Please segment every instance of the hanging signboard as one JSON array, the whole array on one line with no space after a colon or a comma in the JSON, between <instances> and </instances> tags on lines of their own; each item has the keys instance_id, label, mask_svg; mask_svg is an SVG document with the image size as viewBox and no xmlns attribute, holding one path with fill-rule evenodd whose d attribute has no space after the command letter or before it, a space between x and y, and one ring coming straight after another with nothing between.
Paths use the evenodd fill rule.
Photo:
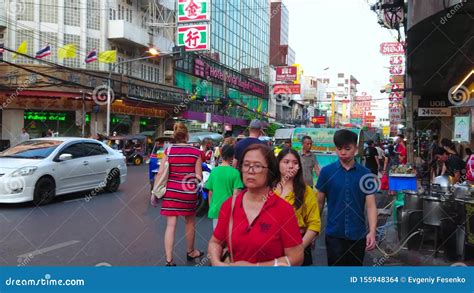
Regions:
<instances>
[{"instance_id":1,"label":"hanging signboard","mask_svg":"<svg viewBox=\"0 0 474 293\"><path fill-rule=\"evenodd\" d=\"M403 55L405 54L404 45L403 43L397 42L385 42L380 45L380 50L381 54L386 55Z\"/></svg>"},{"instance_id":2,"label":"hanging signboard","mask_svg":"<svg viewBox=\"0 0 474 293\"><path fill-rule=\"evenodd\" d=\"M451 115L451 109L449 108L418 108L418 116L421 117L450 117Z\"/></svg>"},{"instance_id":3,"label":"hanging signboard","mask_svg":"<svg viewBox=\"0 0 474 293\"><path fill-rule=\"evenodd\" d=\"M292 82L296 80L297 78L297 67L295 66L279 66L277 67L276 68L276 81L287 81Z\"/></svg>"},{"instance_id":4,"label":"hanging signboard","mask_svg":"<svg viewBox=\"0 0 474 293\"><path fill-rule=\"evenodd\" d=\"M470 116L455 116L454 119L454 128L453 139L454 141L463 142L470 142L470 137L471 131L470 126L471 122L470 120Z\"/></svg>"},{"instance_id":5,"label":"hanging signboard","mask_svg":"<svg viewBox=\"0 0 474 293\"><path fill-rule=\"evenodd\" d=\"M210 0L178 0L178 23L189 22L206 21L210 20Z\"/></svg>"},{"instance_id":6,"label":"hanging signboard","mask_svg":"<svg viewBox=\"0 0 474 293\"><path fill-rule=\"evenodd\" d=\"M275 84L273 87L273 94L300 94L301 92L301 85L299 84Z\"/></svg>"},{"instance_id":7,"label":"hanging signboard","mask_svg":"<svg viewBox=\"0 0 474 293\"><path fill-rule=\"evenodd\" d=\"M184 46L186 51L197 51L210 50L209 24L203 24L201 25L190 25L182 26L178 27L177 32L178 30L177 37L177 46Z\"/></svg>"}]
</instances>

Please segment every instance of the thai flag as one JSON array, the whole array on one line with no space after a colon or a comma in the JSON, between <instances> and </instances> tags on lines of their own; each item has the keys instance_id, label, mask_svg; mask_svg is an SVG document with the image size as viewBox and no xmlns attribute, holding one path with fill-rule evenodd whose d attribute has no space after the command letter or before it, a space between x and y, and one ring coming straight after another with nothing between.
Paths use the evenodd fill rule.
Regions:
<instances>
[{"instance_id":1,"label":"thai flag","mask_svg":"<svg viewBox=\"0 0 474 293\"><path fill-rule=\"evenodd\" d=\"M98 57L98 53L97 50L93 49L95 50L93 50L87 54L86 58L85 59L85 63L90 63L96 61Z\"/></svg>"},{"instance_id":2,"label":"thai flag","mask_svg":"<svg viewBox=\"0 0 474 293\"><path fill-rule=\"evenodd\" d=\"M43 48L36 52L36 54L35 58L40 59L45 57L51 55L51 46L48 44Z\"/></svg>"}]
</instances>

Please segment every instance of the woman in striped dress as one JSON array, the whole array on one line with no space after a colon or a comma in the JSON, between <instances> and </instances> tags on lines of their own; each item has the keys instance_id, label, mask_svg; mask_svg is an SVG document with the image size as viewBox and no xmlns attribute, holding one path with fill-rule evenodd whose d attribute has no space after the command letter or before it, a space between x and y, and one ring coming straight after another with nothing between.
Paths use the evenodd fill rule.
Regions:
<instances>
[{"instance_id":1,"label":"woman in striped dress","mask_svg":"<svg viewBox=\"0 0 474 293\"><path fill-rule=\"evenodd\" d=\"M183 123L176 123L174 126L174 137L176 144L174 144L164 153L168 154L163 158L162 165L168 160L169 166L169 176L165 195L164 195L160 214L167 217L167 223L165 235L166 266L175 266L173 259L173 249L177 220L179 216L185 216L185 227L187 246L187 260L191 261L203 256L204 252L194 249L195 235L195 219L197 204L197 187L198 183L202 178L202 162L200 150L188 144L188 131L186 127Z\"/></svg>"}]
</instances>

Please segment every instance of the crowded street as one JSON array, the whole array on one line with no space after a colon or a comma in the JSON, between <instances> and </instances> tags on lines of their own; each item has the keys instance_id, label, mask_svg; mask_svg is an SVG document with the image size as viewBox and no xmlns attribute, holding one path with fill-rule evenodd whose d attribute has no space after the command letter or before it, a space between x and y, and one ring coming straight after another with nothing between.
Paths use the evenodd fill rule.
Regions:
<instances>
[{"instance_id":1,"label":"crowded street","mask_svg":"<svg viewBox=\"0 0 474 293\"><path fill-rule=\"evenodd\" d=\"M474 0L4 0L0 0L0 292L60 289L83 289L87 292L222 292L357 292L474 292L474 151Z\"/></svg>"},{"instance_id":2,"label":"crowded street","mask_svg":"<svg viewBox=\"0 0 474 293\"><path fill-rule=\"evenodd\" d=\"M0 234L1 244L0 252L2 265L13 266L153 266L163 264L164 247L161 236L164 232L165 218L159 214L159 210L149 204L149 189L147 178L147 166L131 166L129 170L128 181L114 194L105 193L90 197L90 191L58 197L53 204L45 206L35 206L30 203L9 205L0 203L0 219L2 227ZM385 258L381 252L375 251L369 254L363 264L367 266L444 265L451 265L441 257L435 258L432 252L426 251L422 254L402 250L398 256ZM197 219L196 234L196 247L205 249L212 233L212 222L206 216ZM317 238L313 258L315 266L327 266L324 238L324 233ZM185 258L185 244L183 238L176 241L176 257L182 255L177 264L185 266L208 266L210 261L187 262ZM381 210L387 202L387 195L377 194L377 205ZM183 222L178 227L177 233L183 235ZM382 222L387 217L381 217Z\"/></svg>"}]
</instances>

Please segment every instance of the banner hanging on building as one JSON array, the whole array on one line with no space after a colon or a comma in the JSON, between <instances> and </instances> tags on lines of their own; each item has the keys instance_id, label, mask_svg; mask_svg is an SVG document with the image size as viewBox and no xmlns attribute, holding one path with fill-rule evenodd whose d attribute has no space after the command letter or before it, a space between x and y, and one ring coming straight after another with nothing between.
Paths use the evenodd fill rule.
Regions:
<instances>
[{"instance_id":1,"label":"banner hanging on building","mask_svg":"<svg viewBox=\"0 0 474 293\"><path fill-rule=\"evenodd\" d=\"M189 22L206 21L210 20L210 0L178 0L178 23Z\"/></svg>"},{"instance_id":2,"label":"banner hanging on building","mask_svg":"<svg viewBox=\"0 0 474 293\"><path fill-rule=\"evenodd\" d=\"M454 132L453 139L454 141L463 142L470 142L471 134L470 124L471 124L470 120L470 116L455 116L454 119Z\"/></svg>"},{"instance_id":3,"label":"banner hanging on building","mask_svg":"<svg viewBox=\"0 0 474 293\"><path fill-rule=\"evenodd\" d=\"M203 24L201 25L190 25L182 26L178 27L177 32L178 30L177 37L177 46L184 46L186 51L197 51L210 50L210 46L209 25L207 24Z\"/></svg>"},{"instance_id":4,"label":"banner hanging on building","mask_svg":"<svg viewBox=\"0 0 474 293\"><path fill-rule=\"evenodd\" d=\"M300 94L301 92L301 85L299 84L275 84L273 87L273 94Z\"/></svg>"}]
</instances>

